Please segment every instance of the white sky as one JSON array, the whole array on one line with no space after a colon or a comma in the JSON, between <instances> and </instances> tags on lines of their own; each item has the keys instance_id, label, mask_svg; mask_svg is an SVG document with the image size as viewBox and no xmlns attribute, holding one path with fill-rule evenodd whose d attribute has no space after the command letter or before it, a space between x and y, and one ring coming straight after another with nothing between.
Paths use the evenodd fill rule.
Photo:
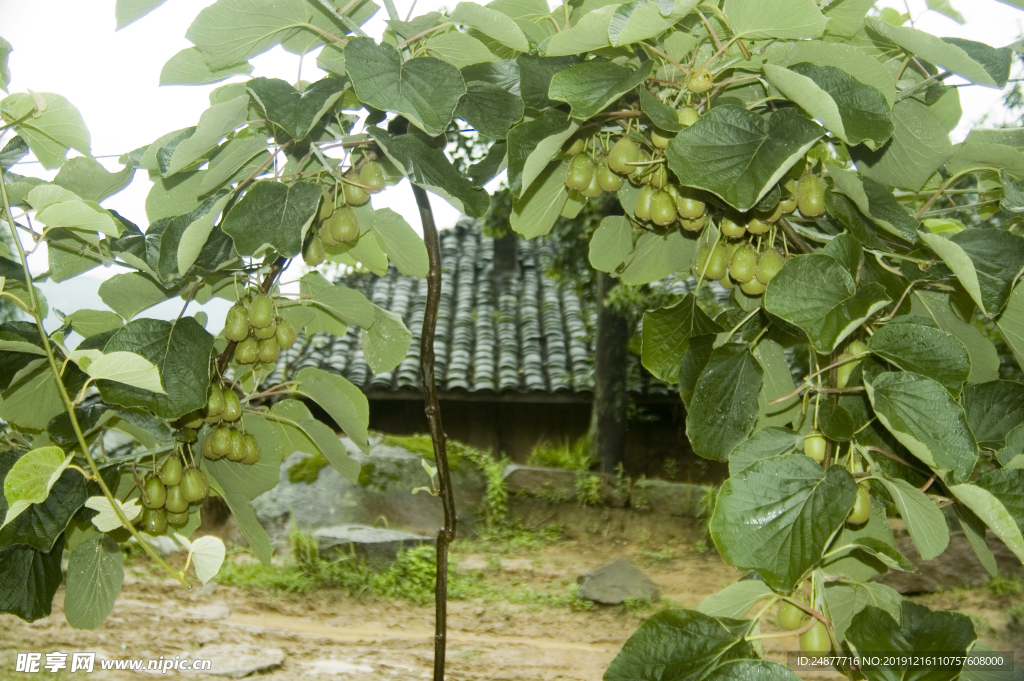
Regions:
<instances>
[{"instance_id":1,"label":"white sky","mask_svg":"<svg viewBox=\"0 0 1024 681\"><path fill-rule=\"evenodd\" d=\"M208 93L217 85L194 87L157 87L162 64L179 51L192 45L183 36L194 17L213 0L172 0L132 25L115 33L114 0L0 0L0 35L12 43L10 92L53 92L67 97L81 112L92 135L92 151L108 167L117 170L116 156L149 143L165 133L195 124L208 105ZM1001 46L1015 42L1024 32L1024 13L992 0L951 0L968 21L963 27L933 11L927 11L925 0L908 0L916 27L940 36L955 36ZM98 268L76 279L74 286L46 284L42 287L51 305L69 313L82 308L105 309L96 292L102 281L116 273L114 268ZM959 142L972 126L988 113L996 123L1004 120L999 91L970 86L961 90L964 119L952 136ZM144 201L150 186L143 170L138 172L131 187L103 202L145 229ZM254 59L254 76L278 77L294 83L298 65L297 57L277 48ZM407 181L373 198L375 207L390 207L402 214L418 232L421 228ZM432 196L435 215L441 228L453 225L459 214L445 202ZM147 316L176 316L182 303L174 299L143 313ZM215 300L205 307L211 315L211 331L219 329L227 303ZM454 4L456 0L417 0L415 14ZM363 28L377 38L384 29L384 9ZM31 258L34 273L46 270L45 246ZM305 59L302 77L313 81L319 77L312 58ZM394 0L402 18L410 10L411 0ZM39 166L17 167L19 173L44 176ZM884 0L879 4L906 11L903 0ZM301 274L298 266L285 277L294 279Z\"/></svg>"}]
</instances>

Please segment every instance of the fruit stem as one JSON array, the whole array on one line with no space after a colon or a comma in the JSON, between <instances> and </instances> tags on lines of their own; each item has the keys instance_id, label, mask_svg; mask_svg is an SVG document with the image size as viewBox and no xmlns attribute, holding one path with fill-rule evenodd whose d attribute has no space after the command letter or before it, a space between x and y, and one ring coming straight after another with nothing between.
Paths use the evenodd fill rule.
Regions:
<instances>
[{"instance_id":1,"label":"fruit stem","mask_svg":"<svg viewBox=\"0 0 1024 681\"><path fill-rule=\"evenodd\" d=\"M670 63L674 66L681 72L685 74L689 74L691 70L683 66L677 61L661 50L645 42L638 43L639 44Z\"/></svg>"},{"instance_id":2,"label":"fruit stem","mask_svg":"<svg viewBox=\"0 0 1024 681\"><path fill-rule=\"evenodd\" d=\"M800 236L789 222L787 218L781 217L777 222L782 229L787 239L787 243L791 242L797 249L806 254L813 252L814 249Z\"/></svg>"},{"instance_id":3,"label":"fruit stem","mask_svg":"<svg viewBox=\"0 0 1024 681\"><path fill-rule=\"evenodd\" d=\"M119 520L156 563L170 574L174 575L186 588L192 588L182 573L175 571L140 534L127 518L102 476L96 463L92 456L75 412L74 407L61 376L49 337L45 330L32 284L33 280L25 251L10 213L10 205L2 166L0 166L0 195L2 195L4 214L21 262L26 281L26 287L32 309L31 313L34 319L57 388L81 450L95 479Z\"/></svg>"}]
</instances>

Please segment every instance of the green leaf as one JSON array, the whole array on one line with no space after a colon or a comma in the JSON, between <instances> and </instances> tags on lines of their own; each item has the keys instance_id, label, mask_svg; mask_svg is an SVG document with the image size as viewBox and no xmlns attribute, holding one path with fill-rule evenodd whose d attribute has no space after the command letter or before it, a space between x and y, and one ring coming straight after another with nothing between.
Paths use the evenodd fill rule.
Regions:
<instances>
[{"instance_id":1,"label":"green leaf","mask_svg":"<svg viewBox=\"0 0 1024 681\"><path fill-rule=\"evenodd\" d=\"M347 78L325 78L309 86L301 92L285 81L260 77L247 82L248 90L266 113L267 119L282 129L295 140L301 140L307 136L313 127L341 97L348 84Z\"/></svg>"},{"instance_id":2,"label":"green leaf","mask_svg":"<svg viewBox=\"0 0 1024 681\"><path fill-rule=\"evenodd\" d=\"M109 212L99 207L97 203L90 201L84 201L69 191L52 185L41 185L29 191L28 200L37 211L37 218L51 229L64 228L78 231L82 237L96 244L95 233L99 232L115 238L119 236L122 230L120 223L113 218Z\"/></svg>"},{"instance_id":3,"label":"green leaf","mask_svg":"<svg viewBox=\"0 0 1024 681\"><path fill-rule=\"evenodd\" d=\"M542 57L526 54L519 55L516 60L520 73L520 92L526 108L539 113L555 105L548 97L548 93L551 81L554 75L562 70L575 64L578 60L575 50L571 56L557 57ZM563 35L571 31L563 31Z\"/></svg>"},{"instance_id":4,"label":"green leaf","mask_svg":"<svg viewBox=\"0 0 1024 681\"><path fill-rule=\"evenodd\" d=\"M1021 492L1024 487L1024 469L1000 469L985 473L972 483L956 485L950 488L952 493L982 520L1018 557L1024 560L1024 499Z\"/></svg>"},{"instance_id":5,"label":"green leaf","mask_svg":"<svg viewBox=\"0 0 1024 681\"><path fill-rule=\"evenodd\" d=\"M943 121L925 105L909 97L897 102L893 108L894 133L891 140L876 152L864 147L857 147L849 150L859 170L864 176L881 184L917 191L922 189L930 177L952 157L954 150Z\"/></svg>"},{"instance_id":6,"label":"green leaf","mask_svg":"<svg viewBox=\"0 0 1024 681\"><path fill-rule=\"evenodd\" d=\"M759 659L740 659L726 662L704 677L705 681L799 681L799 678L782 663Z\"/></svg>"},{"instance_id":7,"label":"green leaf","mask_svg":"<svg viewBox=\"0 0 1024 681\"><path fill-rule=\"evenodd\" d=\"M397 50L389 45L378 45L370 38L351 38L345 48L346 67L356 92L362 102L381 110L390 111L406 116L412 123L432 137L441 134L452 120L452 116L460 99L466 92L465 82L456 67L431 57L414 58L403 63Z\"/></svg>"},{"instance_id":8,"label":"green leaf","mask_svg":"<svg viewBox=\"0 0 1024 681\"><path fill-rule=\"evenodd\" d=\"M376 211L374 229L378 242L399 271L404 275L424 278L428 275L429 263L428 254L424 242L402 216L387 207Z\"/></svg>"},{"instance_id":9,"label":"green leaf","mask_svg":"<svg viewBox=\"0 0 1024 681\"><path fill-rule=\"evenodd\" d=\"M28 363L14 375L10 386L3 394L3 400L0 404L0 418L25 430L43 430L52 418L63 411L63 403L58 387L49 367L43 358ZM65 372L64 379L65 386L70 394L76 394L84 383L83 374L74 366L71 372Z\"/></svg>"},{"instance_id":10,"label":"green leaf","mask_svg":"<svg viewBox=\"0 0 1024 681\"><path fill-rule=\"evenodd\" d=\"M356 325L366 328L372 326L376 320L374 307L361 292L342 285L333 285L317 272L313 271L303 276L300 280L300 289L302 293L311 295L311 299L316 308L321 309L349 325Z\"/></svg>"},{"instance_id":11,"label":"green leaf","mask_svg":"<svg viewBox=\"0 0 1024 681\"><path fill-rule=\"evenodd\" d=\"M964 614L946 611L933 612L924 606L903 600L898 620L881 608L869 605L854 616L847 632L847 638L857 651L886 651L887 655L877 659L890 664L874 665L863 665L861 670L870 681L917 678L939 681L950 681L959 677L961 667L957 665L927 668L927 676L921 667L907 664L912 656L939 652L951 655L964 655L966 649L977 637L969 618Z\"/></svg>"},{"instance_id":12,"label":"green leaf","mask_svg":"<svg viewBox=\"0 0 1024 681\"><path fill-rule=\"evenodd\" d=\"M462 73L466 79L467 92L460 101L455 111L455 117L463 119L481 134L494 139L502 139L507 136L511 127L523 118L524 106L522 100L518 95L492 83L478 80L470 80L465 69Z\"/></svg>"},{"instance_id":13,"label":"green leaf","mask_svg":"<svg viewBox=\"0 0 1024 681\"><path fill-rule=\"evenodd\" d=\"M122 554L119 545L107 535L97 535L78 544L71 552L68 566L67 587L64 603L64 612L69 624L75 629L94 629L99 627L112 610L116 599L121 590L124 575Z\"/></svg>"},{"instance_id":14,"label":"green leaf","mask_svg":"<svg viewBox=\"0 0 1024 681\"><path fill-rule=\"evenodd\" d=\"M875 553L857 548L847 554L842 554L837 558L829 560L823 567L823 573L832 576L840 576L852 581L866 581L871 579L874 575L887 572L890 566L880 560ZM894 548L895 542L892 529L889 524L885 504L873 503L869 520L861 526L845 525L836 539L834 545L843 546L854 544L865 544L864 539L873 539Z\"/></svg>"},{"instance_id":15,"label":"green leaf","mask_svg":"<svg viewBox=\"0 0 1024 681\"><path fill-rule=\"evenodd\" d=\"M804 331L817 351L826 355L836 348L870 316L891 302L880 285L876 283L868 284L858 290L853 279L843 265L833 258L823 254L810 254L789 259L769 285L763 299L766 311L791 323Z\"/></svg>"},{"instance_id":16,"label":"green leaf","mask_svg":"<svg viewBox=\"0 0 1024 681\"><path fill-rule=\"evenodd\" d=\"M105 496L93 496L86 500L85 507L99 512L90 520L96 528L103 532L109 532L123 527L123 523L117 515L112 504ZM131 521L138 517L142 511L138 498L132 499L125 503L115 498L114 501L121 510L127 520Z\"/></svg>"},{"instance_id":17,"label":"green leaf","mask_svg":"<svg viewBox=\"0 0 1024 681\"><path fill-rule=\"evenodd\" d=\"M28 546L12 546L0 552L0 613L8 613L30 622L50 615L54 596L63 581L61 565L64 548L64 535L60 536L49 552L43 552Z\"/></svg>"},{"instance_id":18,"label":"green leaf","mask_svg":"<svg viewBox=\"0 0 1024 681\"><path fill-rule=\"evenodd\" d=\"M41 551L49 551L87 498L85 479L78 470L63 470L44 500L31 505L0 531L0 549L20 544L29 545ZM12 450L0 453L0 479L5 479L15 463L26 455ZM6 516L8 509L7 500L0 496L0 515Z\"/></svg>"},{"instance_id":19,"label":"green leaf","mask_svg":"<svg viewBox=\"0 0 1024 681\"><path fill-rule=\"evenodd\" d=\"M297 378L300 382L299 392L315 402L328 413L349 438L365 452L369 452L368 432L369 408L365 394L345 378L313 367L307 367L298 373Z\"/></svg>"},{"instance_id":20,"label":"green leaf","mask_svg":"<svg viewBox=\"0 0 1024 681\"><path fill-rule=\"evenodd\" d=\"M108 172L101 164L94 159L86 157L76 157L66 161L54 179L54 183L74 193L87 201L100 202L125 188L131 181L134 175L135 167L131 161L127 162L122 171L115 173Z\"/></svg>"},{"instance_id":21,"label":"green leaf","mask_svg":"<svg viewBox=\"0 0 1024 681\"><path fill-rule=\"evenodd\" d=\"M232 237L239 255L254 255L266 246L272 246L279 254L293 258L301 252L302 241L309 226L316 216L323 191L319 185L301 182L288 186L276 181L259 181L252 185L241 200L233 206L223 221L223 231Z\"/></svg>"},{"instance_id":22,"label":"green leaf","mask_svg":"<svg viewBox=\"0 0 1024 681\"><path fill-rule=\"evenodd\" d=\"M249 97L243 95L212 106L201 114L198 125L193 133L185 139L179 141L173 148L166 147L158 152L157 157L161 173L165 177L175 174L191 166L208 155L210 151L216 148L223 138L246 122L249 105Z\"/></svg>"},{"instance_id":23,"label":"green leaf","mask_svg":"<svg viewBox=\"0 0 1024 681\"><path fill-rule=\"evenodd\" d=\"M617 6L609 19L607 32L610 44L614 47L625 46L652 38L661 34L691 12L698 4L696 0L660 0L654 1L634 0Z\"/></svg>"},{"instance_id":24,"label":"green leaf","mask_svg":"<svg viewBox=\"0 0 1024 681\"><path fill-rule=\"evenodd\" d=\"M949 529L942 511L921 491L903 479L879 478L881 483L889 493L905 524L916 549L923 560L932 560L945 551L949 542Z\"/></svg>"},{"instance_id":25,"label":"green leaf","mask_svg":"<svg viewBox=\"0 0 1024 681\"><path fill-rule=\"evenodd\" d=\"M242 63L280 43L296 25L308 22L311 17L309 5L302 0L219 0L199 13L186 32L186 38L199 48L212 71Z\"/></svg>"},{"instance_id":26,"label":"green leaf","mask_svg":"<svg viewBox=\"0 0 1024 681\"><path fill-rule=\"evenodd\" d=\"M909 372L885 372L864 384L878 419L909 451L935 471L943 479L953 484L966 480L973 470L978 456L977 445L967 423L963 408L953 400L946 388L932 379Z\"/></svg>"},{"instance_id":27,"label":"green leaf","mask_svg":"<svg viewBox=\"0 0 1024 681\"><path fill-rule=\"evenodd\" d=\"M849 472L837 465L824 471L821 466L803 454L787 454L755 463L727 481L721 488L709 528L716 545L725 560L743 570L755 570L775 589L786 591L793 589L806 572L818 564L833 535L842 527L852 507L856 493L856 483Z\"/></svg>"},{"instance_id":28,"label":"green leaf","mask_svg":"<svg viewBox=\"0 0 1024 681\"><path fill-rule=\"evenodd\" d=\"M515 196L521 196L545 171L562 146L579 128L578 124L570 120L567 114L557 109L553 109L544 112L536 118L519 123L508 131L508 177L509 187Z\"/></svg>"},{"instance_id":29,"label":"green leaf","mask_svg":"<svg viewBox=\"0 0 1024 681\"><path fill-rule=\"evenodd\" d=\"M344 50L344 46L336 43L332 43L325 46L318 55L316 63L317 66L328 73L340 76L346 76L347 72L345 67Z\"/></svg>"},{"instance_id":30,"label":"green leaf","mask_svg":"<svg viewBox=\"0 0 1024 681\"><path fill-rule=\"evenodd\" d=\"M692 337L722 331L721 327L698 306L696 296L688 292L678 303L673 306L645 312L643 316L642 331L642 360L645 367L654 375L663 380L673 383L677 381L680 363Z\"/></svg>"},{"instance_id":31,"label":"green leaf","mask_svg":"<svg viewBox=\"0 0 1024 681\"><path fill-rule=\"evenodd\" d=\"M236 255L230 239L214 224L231 197L231 193L225 189L210 196L194 210L187 214L170 219L160 235L160 245L158 263L158 273L164 282L176 282L194 267L200 270L213 271L227 261L233 260ZM156 230L153 224L147 232L147 237ZM209 255L213 253L212 264Z\"/></svg>"},{"instance_id":32,"label":"green leaf","mask_svg":"<svg viewBox=\"0 0 1024 681\"><path fill-rule=\"evenodd\" d=\"M918 324L883 324L867 342L870 351L903 369L925 375L947 387L956 395L970 374L971 365L966 347L953 335L941 330Z\"/></svg>"},{"instance_id":33,"label":"green leaf","mask_svg":"<svg viewBox=\"0 0 1024 681\"><path fill-rule=\"evenodd\" d=\"M791 109L783 109L771 115L767 120L758 114L732 105L721 105L713 108L693 125L681 131L670 141L666 151L670 167L682 185L710 191L738 210L750 210L814 144L824 132L820 126Z\"/></svg>"},{"instance_id":34,"label":"green leaf","mask_svg":"<svg viewBox=\"0 0 1024 681\"><path fill-rule=\"evenodd\" d=\"M230 183L239 182L254 171L269 156L265 139L249 137L242 137L227 141L211 154L207 170L202 174L200 182L196 188L197 195L205 195Z\"/></svg>"},{"instance_id":35,"label":"green leaf","mask_svg":"<svg viewBox=\"0 0 1024 681\"><path fill-rule=\"evenodd\" d=\"M145 16L166 2L168 0L117 0L116 4L115 13L117 23L116 30L119 30Z\"/></svg>"},{"instance_id":36,"label":"green leaf","mask_svg":"<svg viewBox=\"0 0 1024 681\"><path fill-rule=\"evenodd\" d=\"M269 536L256 517L250 501L244 497L235 495L223 495L224 501L228 506L232 516L239 527L249 547L264 566L270 566L273 552ZM211 488L215 484L211 482Z\"/></svg>"},{"instance_id":37,"label":"green leaf","mask_svg":"<svg viewBox=\"0 0 1024 681\"><path fill-rule=\"evenodd\" d=\"M795 388L789 364L783 347L776 341L769 339L762 339L753 349L753 354L764 371L764 380L758 396L759 414L755 429L759 430L771 426L782 426L791 423L800 413L800 400L798 396L792 395ZM775 404L769 403L792 394L790 398Z\"/></svg>"},{"instance_id":38,"label":"green leaf","mask_svg":"<svg viewBox=\"0 0 1024 681\"><path fill-rule=\"evenodd\" d=\"M702 242L685 236L678 230L673 230L662 235L647 230L638 238L632 251L626 258L619 277L622 282L631 285L641 285L660 280L681 270L687 270L694 261L699 247L703 245Z\"/></svg>"},{"instance_id":39,"label":"green leaf","mask_svg":"<svg viewBox=\"0 0 1024 681\"><path fill-rule=\"evenodd\" d=\"M996 560L987 539L985 523L977 515L964 506L958 504L953 508L966 537L979 561L986 569L992 577L997 576L999 572Z\"/></svg>"},{"instance_id":40,"label":"green leaf","mask_svg":"<svg viewBox=\"0 0 1024 681\"><path fill-rule=\"evenodd\" d=\"M246 61L214 70L210 67L199 48L194 47L181 50L168 60L161 69L159 86L186 85L201 85L219 82L236 75L249 75L254 67Z\"/></svg>"},{"instance_id":41,"label":"green leaf","mask_svg":"<svg viewBox=\"0 0 1024 681\"><path fill-rule=\"evenodd\" d=\"M969 386L964 390L963 401L968 425L979 445L993 449L1003 446L1010 431L1020 424L1024 422L1024 384L1012 381L998 380Z\"/></svg>"},{"instance_id":42,"label":"green leaf","mask_svg":"<svg viewBox=\"0 0 1024 681\"><path fill-rule=\"evenodd\" d=\"M453 30L445 32L436 32L427 37L423 43L423 54L460 69L470 65L494 62L497 58L482 41L468 34Z\"/></svg>"},{"instance_id":43,"label":"green leaf","mask_svg":"<svg viewBox=\"0 0 1024 681\"><path fill-rule=\"evenodd\" d=\"M867 49L862 49L850 44L812 40L792 42L786 59L778 63L788 67L796 64L807 63L836 68L844 71L861 83L882 93L890 109L895 102L897 94L892 75ZM862 9L857 10L861 16L856 20L855 33L861 29L865 12L864 3L870 4L870 0L843 0L830 4L826 10L830 18L834 18L845 7L856 7L859 2Z\"/></svg>"},{"instance_id":44,"label":"green leaf","mask_svg":"<svg viewBox=\"0 0 1024 681\"><path fill-rule=\"evenodd\" d=\"M525 35L512 19L498 11L469 2L460 2L451 13L450 20L478 30L502 45L519 52L529 52L529 44Z\"/></svg>"},{"instance_id":45,"label":"green leaf","mask_svg":"<svg viewBox=\"0 0 1024 681\"><path fill-rule=\"evenodd\" d=\"M890 108L881 92L862 84L849 74L835 67L801 63L785 68L769 64L764 65L764 72L771 83L787 97L799 105L834 134L848 144L854 145L864 142L872 149L877 149L892 136L894 128Z\"/></svg>"},{"instance_id":46,"label":"green leaf","mask_svg":"<svg viewBox=\"0 0 1024 681\"><path fill-rule=\"evenodd\" d=\"M146 198L146 215L150 222L154 223L164 218L174 217L192 211L202 203L198 196L198 189L210 171L202 170L182 173L170 178L163 178L155 179L152 187Z\"/></svg>"},{"instance_id":47,"label":"green leaf","mask_svg":"<svg viewBox=\"0 0 1024 681\"><path fill-rule=\"evenodd\" d=\"M946 168L950 175L960 175L975 171L990 170L1000 172L1007 172L1018 177L1024 174L1024 153L1007 145L975 142L969 135L968 140L961 144L956 145L954 153L946 164Z\"/></svg>"},{"instance_id":48,"label":"green leaf","mask_svg":"<svg viewBox=\"0 0 1024 681\"><path fill-rule=\"evenodd\" d=\"M869 605L879 608L893 616L898 618L903 598L896 591L884 585L869 582L865 583L850 583L834 582L825 584L824 597L838 640L845 640L847 632L854 616Z\"/></svg>"},{"instance_id":49,"label":"green leaf","mask_svg":"<svg viewBox=\"0 0 1024 681\"><path fill-rule=\"evenodd\" d=\"M608 216L603 218L600 224L594 232L589 243L588 258L591 265L594 269L605 272L614 272L629 256L633 249L632 236L633 231L628 219L622 216ZM1024 311L1022 311L1022 320L1024 320ZM1024 351L1024 342L1022 342L1022 351Z\"/></svg>"},{"instance_id":50,"label":"green leaf","mask_svg":"<svg viewBox=\"0 0 1024 681\"><path fill-rule=\"evenodd\" d=\"M107 379L159 394L165 394L157 367L140 355L129 352L112 352L106 353L96 350L77 350L70 353L69 359L74 362L94 380Z\"/></svg>"},{"instance_id":51,"label":"green leaf","mask_svg":"<svg viewBox=\"0 0 1024 681\"><path fill-rule=\"evenodd\" d=\"M291 452L299 451L315 454L322 453L329 463L344 477L354 485L358 481L360 467L350 456L335 432L327 426L314 418L303 404L295 400L283 400L270 409L273 415L283 420L278 423L279 437L283 445L282 450Z\"/></svg>"},{"instance_id":52,"label":"green leaf","mask_svg":"<svg viewBox=\"0 0 1024 681\"><path fill-rule=\"evenodd\" d=\"M750 643L744 639L753 624L749 621L712 617L693 610L662 610L644 621L625 643L604 674L604 681L699 681L718 666L728 661L753 657L755 653Z\"/></svg>"},{"instance_id":53,"label":"green leaf","mask_svg":"<svg viewBox=\"0 0 1024 681\"><path fill-rule=\"evenodd\" d=\"M13 126L18 135L26 142L33 153L46 169L57 169L63 162L67 151L72 148L90 156L90 135L78 110L64 96L48 93L34 93L30 94L16 93L0 101L0 117Z\"/></svg>"},{"instance_id":54,"label":"green leaf","mask_svg":"<svg viewBox=\"0 0 1024 681\"><path fill-rule=\"evenodd\" d=\"M8 91L10 80L10 72L8 63L10 52L13 50L12 45L0 36L0 87L4 92Z\"/></svg>"},{"instance_id":55,"label":"green leaf","mask_svg":"<svg viewBox=\"0 0 1024 681\"><path fill-rule=\"evenodd\" d=\"M800 440L800 434L787 428L775 427L768 427L754 432L749 438L739 443L729 454L728 462L730 476L734 477L747 468L760 460L792 452Z\"/></svg>"},{"instance_id":56,"label":"green leaf","mask_svg":"<svg viewBox=\"0 0 1024 681\"><path fill-rule=\"evenodd\" d=\"M374 305L374 321L372 325L364 327L361 336L361 345L364 356L372 372L378 374L390 371L397 367L407 355L413 335L405 326L400 316L378 306Z\"/></svg>"},{"instance_id":57,"label":"green leaf","mask_svg":"<svg viewBox=\"0 0 1024 681\"><path fill-rule=\"evenodd\" d=\"M201 537L192 543L186 543L198 579L205 584L215 577L223 564L226 554L226 547L221 539L211 535ZM189 541L177 533L176 538L184 543Z\"/></svg>"},{"instance_id":58,"label":"green leaf","mask_svg":"<svg viewBox=\"0 0 1024 681\"><path fill-rule=\"evenodd\" d=\"M371 125L367 130L391 161L414 183L438 195L458 210L470 217L483 217L490 207L490 197L484 189L475 186L454 168L442 150L430 143L420 134L405 134L393 138L385 131Z\"/></svg>"},{"instance_id":59,"label":"green leaf","mask_svg":"<svg viewBox=\"0 0 1024 681\"><path fill-rule=\"evenodd\" d=\"M753 39L769 38L788 39L817 38L822 36L828 21L822 14L813 0L726 0L724 11L736 35Z\"/></svg>"},{"instance_id":60,"label":"green leaf","mask_svg":"<svg viewBox=\"0 0 1024 681\"><path fill-rule=\"evenodd\" d=\"M939 38L923 31L908 27L895 27L873 17L865 19L865 28L924 60L958 75L973 83L989 87L1001 88L1006 85L1009 75L1011 52L1009 48L996 49L977 42L953 38Z\"/></svg>"},{"instance_id":61,"label":"green leaf","mask_svg":"<svg viewBox=\"0 0 1024 681\"><path fill-rule=\"evenodd\" d=\"M745 617L752 607L759 602L775 595L765 582L755 579L743 579L704 599L696 609L701 613L714 617L727 617L737 619Z\"/></svg>"},{"instance_id":62,"label":"green leaf","mask_svg":"<svg viewBox=\"0 0 1024 681\"><path fill-rule=\"evenodd\" d=\"M911 294L912 305L911 314L924 316L933 319L940 329L956 336L967 349L970 359L971 371L967 383L982 383L997 379L999 375L999 358L993 343L974 326L966 322L952 309L949 294L918 290Z\"/></svg>"},{"instance_id":63,"label":"green leaf","mask_svg":"<svg viewBox=\"0 0 1024 681\"><path fill-rule=\"evenodd\" d=\"M4 478L4 496L8 506L4 521L0 528L7 526L30 506L44 501L48 496L52 487L72 461L74 455L67 455L58 447L42 447L29 452L17 460Z\"/></svg>"},{"instance_id":64,"label":"green leaf","mask_svg":"<svg viewBox=\"0 0 1024 681\"><path fill-rule=\"evenodd\" d=\"M308 3L307 8L311 15L308 26L300 27L296 31L287 33L281 44L284 50L297 55L306 55L326 42L332 45L341 45L326 37L323 32L338 36L345 35L349 30L347 21L343 27L339 17L343 12L355 25L362 26L377 13L380 7L371 0L358 0L351 2L336 0L328 0L324 2L317 1Z\"/></svg>"},{"instance_id":65,"label":"green leaf","mask_svg":"<svg viewBox=\"0 0 1024 681\"><path fill-rule=\"evenodd\" d=\"M509 220L513 230L528 239L548 234L559 217L569 197L569 192L564 183L564 178L568 165L567 161L551 162L537 179L519 198L513 200L513 205Z\"/></svg>"},{"instance_id":66,"label":"green leaf","mask_svg":"<svg viewBox=\"0 0 1024 681\"><path fill-rule=\"evenodd\" d=\"M863 214L867 216L877 225L886 231L907 241L913 242L917 239L918 223L896 200L891 191L876 182L851 171L845 171L834 165L829 165L829 174L834 180L836 190L849 197Z\"/></svg>"},{"instance_id":67,"label":"green leaf","mask_svg":"<svg viewBox=\"0 0 1024 681\"><path fill-rule=\"evenodd\" d=\"M159 394L111 381L99 381L97 385L105 401L129 407L144 407L162 419L171 420L205 406L210 379L209 362L215 339L194 318L184 317L171 322L148 319L134 320L113 335L104 348L105 353L124 351L136 353L158 367L166 394Z\"/></svg>"},{"instance_id":68,"label":"green leaf","mask_svg":"<svg viewBox=\"0 0 1024 681\"><path fill-rule=\"evenodd\" d=\"M763 380L763 371L745 344L727 343L713 351L707 364L697 381L688 409L686 432L694 451L703 457L719 461L727 460L729 452L750 434L757 419L758 411L757 397Z\"/></svg>"},{"instance_id":69,"label":"green leaf","mask_svg":"<svg viewBox=\"0 0 1024 681\"><path fill-rule=\"evenodd\" d=\"M676 132L682 129L683 125L679 123L676 111L673 107L663 102L645 87L640 87L640 108L659 129L670 132Z\"/></svg>"},{"instance_id":70,"label":"green leaf","mask_svg":"<svg viewBox=\"0 0 1024 681\"><path fill-rule=\"evenodd\" d=\"M1014 281L1024 268L1024 237L999 229L970 229L951 236L949 240L957 245L970 261L977 280L979 299L975 299L984 313L991 316L997 315L1008 300ZM961 270L970 281L965 266L959 271L950 265L959 280Z\"/></svg>"},{"instance_id":71,"label":"green leaf","mask_svg":"<svg viewBox=\"0 0 1024 681\"><path fill-rule=\"evenodd\" d=\"M644 82L653 70L653 61L645 61L635 70L610 62L588 61L555 74L552 79L549 91L549 98L570 104L572 117L581 120L589 119L612 104L622 96Z\"/></svg>"},{"instance_id":72,"label":"green leaf","mask_svg":"<svg viewBox=\"0 0 1024 681\"><path fill-rule=\"evenodd\" d=\"M125 319L130 319L143 310L148 308L176 295L177 290L163 288L151 277L135 272L130 272L115 275L101 284L99 288L99 294L103 302Z\"/></svg>"},{"instance_id":73,"label":"green leaf","mask_svg":"<svg viewBox=\"0 0 1024 681\"><path fill-rule=\"evenodd\" d=\"M549 57L575 56L585 52L597 50L611 46L608 35L611 19L619 7L613 3L583 15L577 23L569 28L558 32L550 38L542 48L542 54Z\"/></svg>"},{"instance_id":74,"label":"green leaf","mask_svg":"<svg viewBox=\"0 0 1024 681\"><path fill-rule=\"evenodd\" d=\"M1024 285L1019 285L1014 288L1009 297L1006 306L996 324L1004 341L1013 353L1019 367L1024 368Z\"/></svg>"}]
</instances>

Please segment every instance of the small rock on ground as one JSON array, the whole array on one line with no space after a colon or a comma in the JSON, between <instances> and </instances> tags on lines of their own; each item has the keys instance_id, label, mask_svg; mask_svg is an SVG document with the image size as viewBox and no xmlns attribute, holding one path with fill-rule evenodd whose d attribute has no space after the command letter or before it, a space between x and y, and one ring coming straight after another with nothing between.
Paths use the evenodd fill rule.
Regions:
<instances>
[{"instance_id":1,"label":"small rock on ground","mask_svg":"<svg viewBox=\"0 0 1024 681\"><path fill-rule=\"evenodd\" d=\"M580 596L601 604L619 604L630 598L655 601L660 595L659 590L646 574L625 559L620 558L612 562L585 572L577 578Z\"/></svg>"},{"instance_id":2,"label":"small rock on ground","mask_svg":"<svg viewBox=\"0 0 1024 681\"><path fill-rule=\"evenodd\" d=\"M393 561L400 550L413 548L421 544L436 544L436 538L418 535L389 529L377 528L364 525L343 525L316 530L312 535L317 542L320 554L325 557L347 552L351 548L358 555L365 557L369 563L378 564Z\"/></svg>"},{"instance_id":3,"label":"small rock on ground","mask_svg":"<svg viewBox=\"0 0 1024 681\"><path fill-rule=\"evenodd\" d=\"M194 655L198 659L211 659L211 669L208 673L212 675L239 678L258 672L270 670L280 666L284 659L284 652L278 648L265 648L249 645L216 644L203 647Z\"/></svg>"}]
</instances>

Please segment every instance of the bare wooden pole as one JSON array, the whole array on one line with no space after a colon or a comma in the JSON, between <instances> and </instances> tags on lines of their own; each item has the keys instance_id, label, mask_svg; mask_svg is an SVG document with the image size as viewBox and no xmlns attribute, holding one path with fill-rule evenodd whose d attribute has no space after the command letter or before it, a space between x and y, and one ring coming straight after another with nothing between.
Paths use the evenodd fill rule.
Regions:
<instances>
[{"instance_id":1,"label":"bare wooden pole","mask_svg":"<svg viewBox=\"0 0 1024 681\"><path fill-rule=\"evenodd\" d=\"M434 681L444 681L446 650L446 623L448 548L455 536L457 519L446 448L446 437L443 429L434 372L435 357L434 350L434 339L441 288L441 257L438 233L427 194L421 187L412 184L413 191L420 213L424 239L429 259L429 269L427 277L427 296L421 338L421 372L425 403L425 411L432 439L444 516L444 527L438 531L436 551Z\"/></svg>"}]
</instances>

